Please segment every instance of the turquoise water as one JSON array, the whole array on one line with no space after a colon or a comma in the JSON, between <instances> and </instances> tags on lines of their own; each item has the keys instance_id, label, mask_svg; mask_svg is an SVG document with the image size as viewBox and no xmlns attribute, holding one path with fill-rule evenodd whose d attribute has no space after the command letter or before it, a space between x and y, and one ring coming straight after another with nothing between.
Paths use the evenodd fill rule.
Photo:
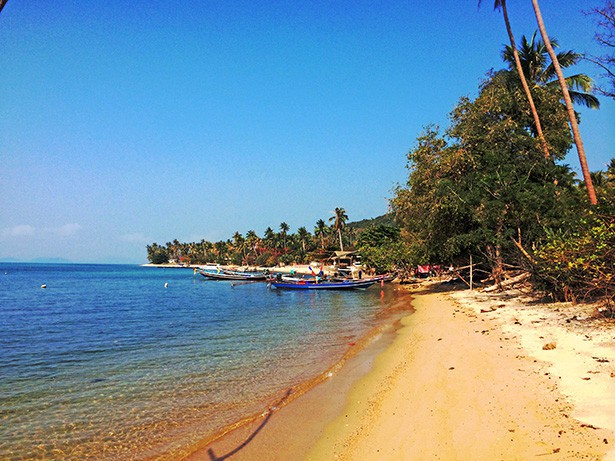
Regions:
<instances>
[{"instance_id":1,"label":"turquoise water","mask_svg":"<svg viewBox=\"0 0 615 461\"><path fill-rule=\"evenodd\" d=\"M263 282L233 286L228 282L207 281L190 270L111 265L0 264L0 459L110 459L178 458L189 446L214 434L223 427L246 416L261 412L280 394L324 372L341 357L356 341L380 321L396 294L378 287L352 292L294 292L268 289Z\"/></svg>"}]
</instances>

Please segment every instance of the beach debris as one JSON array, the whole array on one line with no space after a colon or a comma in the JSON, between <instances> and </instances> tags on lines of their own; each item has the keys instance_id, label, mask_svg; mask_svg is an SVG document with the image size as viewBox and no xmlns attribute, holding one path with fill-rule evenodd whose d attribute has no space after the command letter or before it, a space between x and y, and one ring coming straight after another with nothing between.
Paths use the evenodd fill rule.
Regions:
<instances>
[{"instance_id":1,"label":"beach debris","mask_svg":"<svg viewBox=\"0 0 615 461\"><path fill-rule=\"evenodd\" d=\"M487 313L492 312L496 310L496 307L492 306L488 308L483 308L479 311L482 313Z\"/></svg>"},{"instance_id":2,"label":"beach debris","mask_svg":"<svg viewBox=\"0 0 615 461\"><path fill-rule=\"evenodd\" d=\"M549 342L551 343L547 343L541 348L544 350L551 350L556 349L557 345L555 342Z\"/></svg>"},{"instance_id":3,"label":"beach debris","mask_svg":"<svg viewBox=\"0 0 615 461\"><path fill-rule=\"evenodd\" d=\"M608 359L600 357L595 357L594 355L593 359L600 363L608 363L609 361Z\"/></svg>"},{"instance_id":4,"label":"beach debris","mask_svg":"<svg viewBox=\"0 0 615 461\"><path fill-rule=\"evenodd\" d=\"M41 284L41 289L46 289L47 287L46 283L45 285L44 283L42 286Z\"/></svg>"},{"instance_id":5,"label":"beach debris","mask_svg":"<svg viewBox=\"0 0 615 461\"><path fill-rule=\"evenodd\" d=\"M588 428L591 429L596 430L599 428L590 424L581 423L583 424L579 425L584 428Z\"/></svg>"}]
</instances>

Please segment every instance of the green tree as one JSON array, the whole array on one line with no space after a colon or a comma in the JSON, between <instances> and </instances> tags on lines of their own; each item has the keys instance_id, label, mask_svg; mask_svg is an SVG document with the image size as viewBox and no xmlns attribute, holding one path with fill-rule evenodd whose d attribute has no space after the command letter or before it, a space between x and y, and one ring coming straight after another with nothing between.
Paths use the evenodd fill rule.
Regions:
<instances>
[{"instance_id":1,"label":"green tree","mask_svg":"<svg viewBox=\"0 0 615 461\"><path fill-rule=\"evenodd\" d=\"M287 243L286 238L287 240L287 234L290 228L290 227L286 222L282 222L280 225L280 229L283 242L283 248L286 249Z\"/></svg>"},{"instance_id":2,"label":"green tree","mask_svg":"<svg viewBox=\"0 0 615 461\"><path fill-rule=\"evenodd\" d=\"M245 258L246 244L246 240L240 232L236 231L233 235L232 250L231 260L233 264L243 264Z\"/></svg>"},{"instance_id":3,"label":"green tree","mask_svg":"<svg viewBox=\"0 0 615 461\"><path fill-rule=\"evenodd\" d=\"M321 249L324 249L325 245L324 245L326 233L328 227L324 221L325 220L319 219L316 223L316 225L314 229L314 234L319 236L320 237Z\"/></svg>"},{"instance_id":4,"label":"green tree","mask_svg":"<svg viewBox=\"0 0 615 461\"><path fill-rule=\"evenodd\" d=\"M464 97L451 114L451 126L443 138L437 129L430 128L418 139L418 146L408 154L410 173L407 186L398 189L391 203L403 235L414 248L413 254L430 262L444 262L469 254L479 255L488 264L494 279L500 282L505 259L515 251L514 241L526 244L540 239L545 225L561 221L569 215L567 208L574 196L568 168L556 165L555 160L564 157L570 145L570 136L564 108L559 102L559 94L546 88L541 93L542 103L553 109L543 121L545 132L550 134L550 145L560 149L547 159L529 131L534 121L525 111L518 109L525 103L523 94L510 89L507 77L501 73L490 75L481 87L479 95L474 102Z\"/></svg>"},{"instance_id":5,"label":"green tree","mask_svg":"<svg viewBox=\"0 0 615 461\"><path fill-rule=\"evenodd\" d=\"M275 245L275 233L271 227L267 227L263 235L263 242L266 246L268 248L273 248Z\"/></svg>"},{"instance_id":6,"label":"green tree","mask_svg":"<svg viewBox=\"0 0 615 461\"><path fill-rule=\"evenodd\" d=\"M151 244L153 245L147 245L147 257L149 261L153 264L163 264L168 262L168 254L165 248L161 247L156 243Z\"/></svg>"},{"instance_id":7,"label":"green tree","mask_svg":"<svg viewBox=\"0 0 615 461\"><path fill-rule=\"evenodd\" d=\"M259 243L260 245L261 240L254 230L249 230L246 234L246 247L248 251L248 257L251 253L253 256L254 261L257 256L257 250ZM250 261L245 261L248 262Z\"/></svg>"},{"instance_id":8,"label":"green tree","mask_svg":"<svg viewBox=\"0 0 615 461\"><path fill-rule=\"evenodd\" d=\"M310 234L305 227L299 227L297 231L297 235L301 244L302 251L305 255L306 251L306 243L308 240L310 236Z\"/></svg>"}]
</instances>

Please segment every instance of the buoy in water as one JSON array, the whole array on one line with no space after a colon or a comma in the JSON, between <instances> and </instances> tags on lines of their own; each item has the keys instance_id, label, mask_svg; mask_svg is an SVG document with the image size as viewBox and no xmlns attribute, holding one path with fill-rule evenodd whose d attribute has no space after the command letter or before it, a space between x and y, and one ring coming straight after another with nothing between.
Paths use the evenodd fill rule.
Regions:
<instances>
[{"instance_id":1,"label":"buoy in water","mask_svg":"<svg viewBox=\"0 0 615 461\"><path fill-rule=\"evenodd\" d=\"M164 287L167 288L168 288L168 282L165 282Z\"/></svg>"},{"instance_id":2,"label":"buoy in water","mask_svg":"<svg viewBox=\"0 0 615 461\"><path fill-rule=\"evenodd\" d=\"M44 285L41 285L42 290L43 289L47 288L46 284L42 284Z\"/></svg>"}]
</instances>

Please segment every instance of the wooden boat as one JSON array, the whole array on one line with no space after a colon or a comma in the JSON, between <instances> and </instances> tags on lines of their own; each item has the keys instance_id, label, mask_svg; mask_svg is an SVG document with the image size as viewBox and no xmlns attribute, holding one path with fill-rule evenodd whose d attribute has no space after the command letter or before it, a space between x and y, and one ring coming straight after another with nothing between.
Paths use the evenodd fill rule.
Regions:
<instances>
[{"instance_id":1,"label":"wooden boat","mask_svg":"<svg viewBox=\"0 0 615 461\"><path fill-rule=\"evenodd\" d=\"M369 279L334 281L324 281L318 282L309 280L301 281L293 281L271 280L270 285L276 288L281 289L308 290L336 290L359 289L365 289L378 282L380 279Z\"/></svg>"},{"instance_id":2,"label":"wooden boat","mask_svg":"<svg viewBox=\"0 0 615 461\"><path fill-rule=\"evenodd\" d=\"M220 280L238 280L261 281L265 281L267 278L267 274L260 272L253 272L233 271L219 268L217 269L209 269L205 270L201 269L197 271L207 279Z\"/></svg>"}]
</instances>

